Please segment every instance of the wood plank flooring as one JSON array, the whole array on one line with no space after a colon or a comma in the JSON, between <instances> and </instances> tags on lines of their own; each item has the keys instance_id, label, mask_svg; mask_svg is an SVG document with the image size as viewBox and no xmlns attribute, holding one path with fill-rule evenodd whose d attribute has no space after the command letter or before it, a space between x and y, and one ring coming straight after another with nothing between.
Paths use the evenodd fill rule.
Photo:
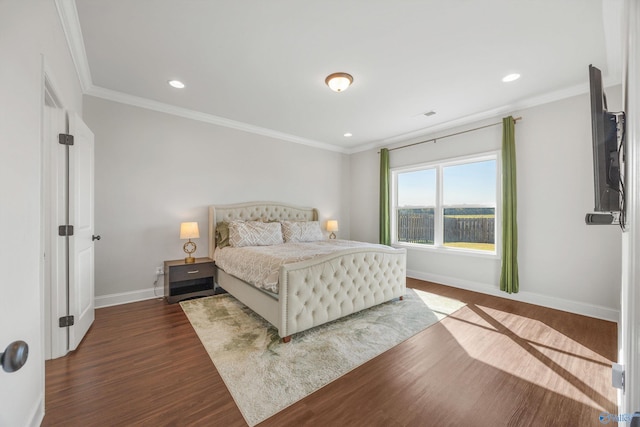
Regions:
<instances>
[{"instance_id":1,"label":"wood plank flooring","mask_svg":"<svg viewBox=\"0 0 640 427\"><path fill-rule=\"evenodd\" d=\"M600 412L617 413L616 393L610 384L610 364L616 357L617 328L614 323L416 280L408 279L408 286L462 300L467 306L260 424L269 426L597 426ZM77 350L67 357L46 362L46 413L43 426L102 426L125 425L174 426L196 425L219 426L246 426L244 419L178 304L168 305L159 299L96 310L95 323Z\"/></svg>"}]
</instances>

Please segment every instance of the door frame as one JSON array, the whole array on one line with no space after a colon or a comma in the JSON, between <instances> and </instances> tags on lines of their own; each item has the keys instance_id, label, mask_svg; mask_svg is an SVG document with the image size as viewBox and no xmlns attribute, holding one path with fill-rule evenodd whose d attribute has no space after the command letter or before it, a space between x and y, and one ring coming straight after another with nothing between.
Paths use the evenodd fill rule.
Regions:
<instances>
[{"instance_id":1,"label":"door frame","mask_svg":"<svg viewBox=\"0 0 640 427\"><path fill-rule=\"evenodd\" d=\"M41 224L41 288L43 297L41 303L43 315L43 345L45 360L52 359L66 355L68 351L68 328L59 328L57 325L59 317L66 313L66 284L64 280L59 280L60 274L64 274L64 269L62 265L64 257L59 256L58 242L54 239L58 206L54 196L57 191L56 184L59 172L58 165L55 160L58 146L50 136L52 116L49 111L50 107L61 111L64 118L61 132L68 130L68 119L64 109L64 102L59 95L58 86L51 70L43 57L42 88L42 124L41 141L42 145L41 174L41 193L42 197Z\"/></svg>"}]
</instances>

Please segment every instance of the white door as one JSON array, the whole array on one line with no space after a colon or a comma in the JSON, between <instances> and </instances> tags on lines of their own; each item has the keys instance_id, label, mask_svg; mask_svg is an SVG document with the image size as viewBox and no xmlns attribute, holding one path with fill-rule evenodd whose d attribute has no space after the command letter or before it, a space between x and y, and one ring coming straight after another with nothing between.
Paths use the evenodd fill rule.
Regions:
<instances>
[{"instance_id":1,"label":"white door","mask_svg":"<svg viewBox=\"0 0 640 427\"><path fill-rule=\"evenodd\" d=\"M69 350L75 350L87 332L94 320L94 159L94 135L86 125L76 114L69 115L69 133L74 136L74 144L69 149L69 223L74 226L73 236L69 238L69 314L74 316L74 324L69 329Z\"/></svg>"}]
</instances>

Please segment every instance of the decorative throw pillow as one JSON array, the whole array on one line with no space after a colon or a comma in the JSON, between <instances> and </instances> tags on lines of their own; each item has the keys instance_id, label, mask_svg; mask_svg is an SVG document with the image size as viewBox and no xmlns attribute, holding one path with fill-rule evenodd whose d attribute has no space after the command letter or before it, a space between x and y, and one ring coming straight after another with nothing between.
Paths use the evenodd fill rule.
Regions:
<instances>
[{"instance_id":1,"label":"decorative throw pillow","mask_svg":"<svg viewBox=\"0 0 640 427\"><path fill-rule=\"evenodd\" d=\"M219 222L216 227L216 242L217 247L221 248L229 246L229 222Z\"/></svg>"},{"instance_id":2,"label":"decorative throw pillow","mask_svg":"<svg viewBox=\"0 0 640 427\"><path fill-rule=\"evenodd\" d=\"M265 223L261 221L233 221L229 223L229 244L233 247L256 246L266 246L279 244L283 243L282 229L279 222Z\"/></svg>"},{"instance_id":3,"label":"decorative throw pillow","mask_svg":"<svg viewBox=\"0 0 640 427\"><path fill-rule=\"evenodd\" d=\"M325 240L318 221L302 221L298 222L288 221L283 221L282 226L283 234L285 242L309 242L321 240Z\"/></svg>"}]
</instances>

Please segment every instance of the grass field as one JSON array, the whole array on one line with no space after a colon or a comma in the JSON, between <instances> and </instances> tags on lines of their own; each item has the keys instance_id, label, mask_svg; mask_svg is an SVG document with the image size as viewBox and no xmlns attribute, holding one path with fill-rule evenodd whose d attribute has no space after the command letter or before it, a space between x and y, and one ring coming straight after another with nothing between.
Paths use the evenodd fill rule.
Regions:
<instances>
[{"instance_id":1,"label":"grass field","mask_svg":"<svg viewBox=\"0 0 640 427\"><path fill-rule=\"evenodd\" d=\"M470 249L474 250L491 251L495 251L495 244L491 243L481 243L459 242L449 242L444 244L444 246L450 247Z\"/></svg>"}]
</instances>

